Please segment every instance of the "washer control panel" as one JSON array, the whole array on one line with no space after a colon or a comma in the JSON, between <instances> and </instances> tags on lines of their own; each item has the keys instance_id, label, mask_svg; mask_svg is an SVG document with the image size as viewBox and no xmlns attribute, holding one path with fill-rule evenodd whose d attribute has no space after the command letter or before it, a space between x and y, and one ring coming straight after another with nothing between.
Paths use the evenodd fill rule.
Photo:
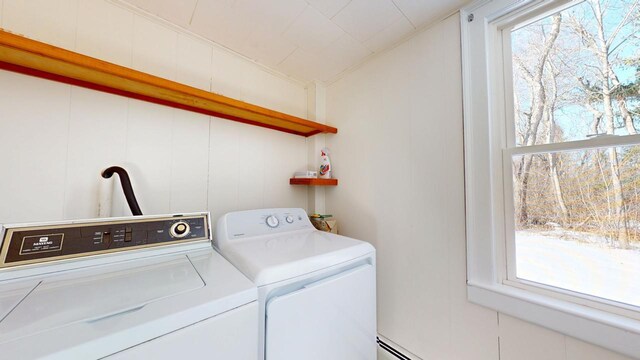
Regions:
<instances>
[{"instance_id":1,"label":"washer control panel","mask_svg":"<svg viewBox=\"0 0 640 360\"><path fill-rule=\"evenodd\" d=\"M292 231L306 229L314 229L304 209L297 208L276 208L272 209L251 210L229 213L219 219L214 242L227 239L234 239Z\"/></svg>"},{"instance_id":2,"label":"washer control panel","mask_svg":"<svg viewBox=\"0 0 640 360\"><path fill-rule=\"evenodd\" d=\"M126 218L100 219L59 223L48 223L29 225L15 225L4 227L2 233L2 243L0 249L0 267L6 267L51 261L84 256L192 241L210 240L209 217L208 213L197 214L162 216L143 216Z\"/></svg>"}]
</instances>

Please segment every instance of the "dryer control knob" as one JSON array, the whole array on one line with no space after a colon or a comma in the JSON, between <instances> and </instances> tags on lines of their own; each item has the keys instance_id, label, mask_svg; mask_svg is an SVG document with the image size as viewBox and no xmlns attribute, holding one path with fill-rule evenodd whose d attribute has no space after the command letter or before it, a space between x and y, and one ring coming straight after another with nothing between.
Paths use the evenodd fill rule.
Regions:
<instances>
[{"instance_id":1,"label":"dryer control knob","mask_svg":"<svg viewBox=\"0 0 640 360\"><path fill-rule=\"evenodd\" d=\"M294 222L294 218L290 215L285 218L286 222L291 224L292 223Z\"/></svg>"},{"instance_id":2,"label":"dryer control knob","mask_svg":"<svg viewBox=\"0 0 640 360\"><path fill-rule=\"evenodd\" d=\"M274 228L278 226L279 225L279 221L275 216L271 215L266 218L266 223L269 227Z\"/></svg>"}]
</instances>

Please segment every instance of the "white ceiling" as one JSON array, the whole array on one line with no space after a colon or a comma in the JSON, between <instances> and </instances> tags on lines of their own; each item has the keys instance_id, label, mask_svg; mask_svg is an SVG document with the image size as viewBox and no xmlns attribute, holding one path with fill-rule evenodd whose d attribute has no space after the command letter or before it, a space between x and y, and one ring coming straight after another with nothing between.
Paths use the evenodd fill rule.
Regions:
<instances>
[{"instance_id":1,"label":"white ceiling","mask_svg":"<svg viewBox=\"0 0 640 360\"><path fill-rule=\"evenodd\" d=\"M199 35L209 39L271 68L303 81L317 80L331 82L348 69L358 64L371 55L392 46L413 32L461 7L469 0L180 0L123 0L133 5Z\"/></svg>"}]
</instances>

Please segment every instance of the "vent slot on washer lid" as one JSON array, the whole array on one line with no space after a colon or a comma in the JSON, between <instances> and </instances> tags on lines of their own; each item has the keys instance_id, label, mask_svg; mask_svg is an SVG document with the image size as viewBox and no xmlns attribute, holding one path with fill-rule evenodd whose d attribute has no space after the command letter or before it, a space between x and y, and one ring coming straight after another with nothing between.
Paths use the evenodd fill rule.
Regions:
<instances>
[{"instance_id":1,"label":"vent slot on washer lid","mask_svg":"<svg viewBox=\"0 0 640 360\"><path fill-rule=\"evenodd\" d=\"M182 255L171 260L141 266L124 268L104 273L98 273L88 276L45 280L17 305L0 324L0 341L12 339L58 328L73 323L106 318L114 314L125 313L129 310L137 309L152 302L201 288L205 285L194 267L186 256Z\"/></svg>"}]
</instances>

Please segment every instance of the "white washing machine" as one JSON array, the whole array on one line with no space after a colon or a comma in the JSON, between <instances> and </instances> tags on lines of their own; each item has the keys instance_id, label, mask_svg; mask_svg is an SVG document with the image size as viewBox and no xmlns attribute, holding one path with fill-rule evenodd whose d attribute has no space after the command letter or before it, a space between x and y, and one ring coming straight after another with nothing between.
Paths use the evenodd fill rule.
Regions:
<instances>
[{"instance_id":1,"label":"white washing machine","mask_svg":"<svg viewBox=\"0 0 640 360\"><path fill-rule=\"evenodd\" d=\"M258 286L260 319L260 358L268 360L304 359L309 360L376 360L376 324L375 249L366 242L315 230L303 208L254 210L229 213L220 218L217 225L214 243L221 253Z\"/></svg>"},{"instance_id":2,"label":"white washing machine","mask_svg":"<svg viewBox=\"0 0 640 360\"><path fill-rule=\"evenodd\" d=\"M205 213L169 216L147 216L5 226L0 233L2 241L0 258L0 358L9 359L49 358L54 359L145 359L258 359L258 323L257 289L250 281L211 247L209 214Z\"/></svg>"}]
</instances>

